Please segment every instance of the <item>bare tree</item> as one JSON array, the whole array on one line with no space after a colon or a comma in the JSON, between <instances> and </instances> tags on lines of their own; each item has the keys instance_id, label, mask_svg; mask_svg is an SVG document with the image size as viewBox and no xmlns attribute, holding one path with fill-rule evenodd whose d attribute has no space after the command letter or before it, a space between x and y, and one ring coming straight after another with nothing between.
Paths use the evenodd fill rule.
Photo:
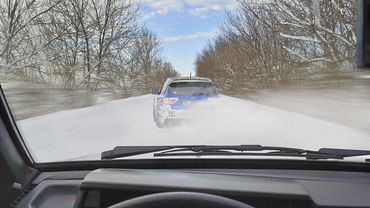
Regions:
<instances>
[{"instance_id":1,"label":"bare tree","mask_svg":"<svg viewBox=\"0 0 370 208\"><path fill-rule=\"evenodd\" d=\"M296 79L302 76L308 76L312 74L345 70L353 70L354 58L354 46L356 42L355 34L356 2L352 1L330 0L326 1L314 0L293 1L287 0L280 0L257 2L246 0L239 0L239 10L235 13L227 13L225 22L220 26L222 32L199 54L195 63L197 75L212 77L217 85L229 93L240 93L254 88L267 87L285 80Z\"/></svg>"},{"instance_id":2,"label":"bare tree","mask_svg":"<svg viewBox=\"0 0 370 208\"><path fill-rule=\"evenodd\" d=\"M333 0L329 1L309 0L294 2L286 0L275 0L274 6L276 10L275 14L276 18L283 29L279 32L281 36L295 43L294 48L286 47L286 50L299 59L303 63L318 63L322 65L321 70L325 70L352 69L354 62L354 50L356 42L355 28L356 16L356 1L352 1Z\"/></svg>"},{"instance_id":3,"label":"bare tree","mask_svg":"<svg viewBox=\"0 0 370 208\"><path fill-rule=\"evenodd\" d=\"M35 28L38 22L37 21L41 16L48 12L60 3L62 0L48 1L40 1L32 0L28 1L14 0L9 0L7 1L0 1L0 13L5 15L0 15L0 68L9 74L9 72L27 74L29 69L35 69L39 77L43 78L43 73L40 68L40 61L46 61L43 52L44 47L49 43L41 43L38 39L39 34ZM38 58L34 59L37 54Z\"/></svg>"},{"instance_id":4,"label":"bare tree","mask_svg":"<svg viewBox=\"0 0 370 208\"><path fill-rule=\"evenodd\" d=\"M171 64L164 61L161 56L162 45L158 36L147 29L141 27L138 21L140 6L136 1L126 0L9 0L0 2L0 10L4 15L0 16L0 69L10 72L23 79L33 79L62 87L66 89L84 89L91 91L101 88L110 88L124 97L146 93L152 88L156 87L167 76L178 75Z\"/></svg>"},{"instance_id":5,"label":"bare tree","mask_svg":"<svg viewBox=\"0 0 370 208\"><path fill-rule=\"evenodd\" d=\"M145 28L141 32L138 38L135 40L133 50L133 57L139 66L138 70L138 74L141 84L144 91L149 91L152 86L151 77L156 60L160 59L160 54L162 49L162 45L157 35Z\"/></svg>"},{"instance_id":6,"label":"bare tree","mask_svg":"<svg viewBox=\"0 0 370 208\"><path fill-rule=\"evenodd\" d=\"M77 88L84 86L90 90L96 89L100 83L105 81L106 74L110 74L108 66L118 55L127 53L129 46L137 36L138 26L136 19L138 14L138 6L129 1L107 0L102 1L92 0L84 0L80 1L74 0L66 0L48 14L50 21L43 28L48 38L54 33L61 34L60 37L51 44L49 50L51 56L50 59L57 61L55 64L57 74L59 75L64 86L71 88Z\"/></svg>"}]
</instances>

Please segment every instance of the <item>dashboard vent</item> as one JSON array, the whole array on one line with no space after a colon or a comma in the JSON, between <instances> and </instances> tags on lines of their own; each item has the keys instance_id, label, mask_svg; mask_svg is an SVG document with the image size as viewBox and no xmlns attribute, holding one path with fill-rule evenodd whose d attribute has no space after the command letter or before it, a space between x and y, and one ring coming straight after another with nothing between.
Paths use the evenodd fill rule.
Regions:
<instances>
[{"instance_id":1,"label":"dashboard vent","mask_svg":"<svg viewBox=\"0 0 370 208\"><path fill-rule=\"evenodd\" d=\"M10 208L15 208L23 199L24 198L36 187L36 184L30 184L30 185L26 187L26 189L21 193L22 194L18 196L15 201L11 204Z\"/></svg>"},{"instance_id":2,"label":"dashboard vent","mask_svg":"<svg viewBox=\"0 0 370 208\"><path fill-rule=\"evenodd\" d=\"M86 195L86 196L85 200L83 204L83 208L99 208L100 206L100 198L101 192L97 190L89 190Z\"/></svg>"}]
</instances>

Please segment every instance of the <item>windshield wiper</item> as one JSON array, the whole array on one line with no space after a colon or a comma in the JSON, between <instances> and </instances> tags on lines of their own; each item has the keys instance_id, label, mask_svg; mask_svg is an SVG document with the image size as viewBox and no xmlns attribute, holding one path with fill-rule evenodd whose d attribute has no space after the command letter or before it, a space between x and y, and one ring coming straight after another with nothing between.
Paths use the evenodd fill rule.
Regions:
<instances>
[{"instance_id":1,"label":"windshield wiper","mask_svg":"<svg viewBox=\"0 0 370 208\"><path fill-rule=\"evenodd\" d=\"M187 145L183 146L117 146L112 150L106 151L101 154L101 159L111 159L145 154L150 153L154 153L154 157L183 156L275 156L302 157L308 159L343 159L344 157L348 157L370 155L370 151L362 150L332 149L328 148L324 148L317 151L308 150L296 148L280 147L271 146L251 145Z\"/></svg>"}]
</instances>

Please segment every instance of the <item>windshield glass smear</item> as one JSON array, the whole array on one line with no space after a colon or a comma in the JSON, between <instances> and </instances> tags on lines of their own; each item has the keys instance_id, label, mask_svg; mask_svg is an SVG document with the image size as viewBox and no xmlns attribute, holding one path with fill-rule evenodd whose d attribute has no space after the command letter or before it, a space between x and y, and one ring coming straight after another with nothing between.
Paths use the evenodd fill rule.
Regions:
<instances>
[{"instance_id":1,"label":"windshield glass smear","mask_svg":"<svg viewBox=\"0 0 370 208\"><path fill-rule=\"evenodd\" d=\"M250 158L256 156L263 158L357 161L364 162L370 148L370 72L356 67L356 35L357 1L324 0L235 0L195 1L191 0L123 1L118 0L44 1L36 0L26 4L18 4L14 1L0 1L0 9L5 15L0 20L0 82L23 139L34 160L39 163L84 160L101 160L104 152L112 159L128 159L120 156L129 154L131 158L181 158L185 157ZM120 153L115 158L114 149Z\"/></svg>"}]
</instances>

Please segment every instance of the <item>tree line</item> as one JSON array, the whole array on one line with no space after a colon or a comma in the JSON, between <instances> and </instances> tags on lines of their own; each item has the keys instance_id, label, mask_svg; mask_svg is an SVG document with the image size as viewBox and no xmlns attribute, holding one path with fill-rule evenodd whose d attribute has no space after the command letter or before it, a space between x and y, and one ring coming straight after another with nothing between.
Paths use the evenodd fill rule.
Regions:
<instances>
[{"instance_id":1,"label":"tree line","mask_svg":"<svg viewBox=\"0 0 370 208\"><path fill-rule=\"evenodd\" d=\"M161 55L162 49L162 43L156 34L144 27L140 21L140 5L130 0L9 0L0 2L0 62L0 69L5 75L20 79L25 79L60 86L66 89L84 89L91 91L103 88L110 88L126 96L148 93L152 89L158 87L166 77L179 75L171 63L164 61Z\"/></svg>"},{"instance_id":2,"label":"tree line","mask_svg":"<svg viewBox=\"0 0 370 208\"><path fill-rule=\"evenodd\" d=\"M357 6L355 0L304 0L298 1L282 0L260 1L238 0L238 12L227 12L225 20L221 24L219 33L198 55L195 62L196 75L209 77L215 81L216 85L227 93L232 94L243 93L251 89L262 88L277 84L287 80L296 79L322 73L350 71L355 70L356 18L356 10Z\"/></svg>"}]
</instances>

